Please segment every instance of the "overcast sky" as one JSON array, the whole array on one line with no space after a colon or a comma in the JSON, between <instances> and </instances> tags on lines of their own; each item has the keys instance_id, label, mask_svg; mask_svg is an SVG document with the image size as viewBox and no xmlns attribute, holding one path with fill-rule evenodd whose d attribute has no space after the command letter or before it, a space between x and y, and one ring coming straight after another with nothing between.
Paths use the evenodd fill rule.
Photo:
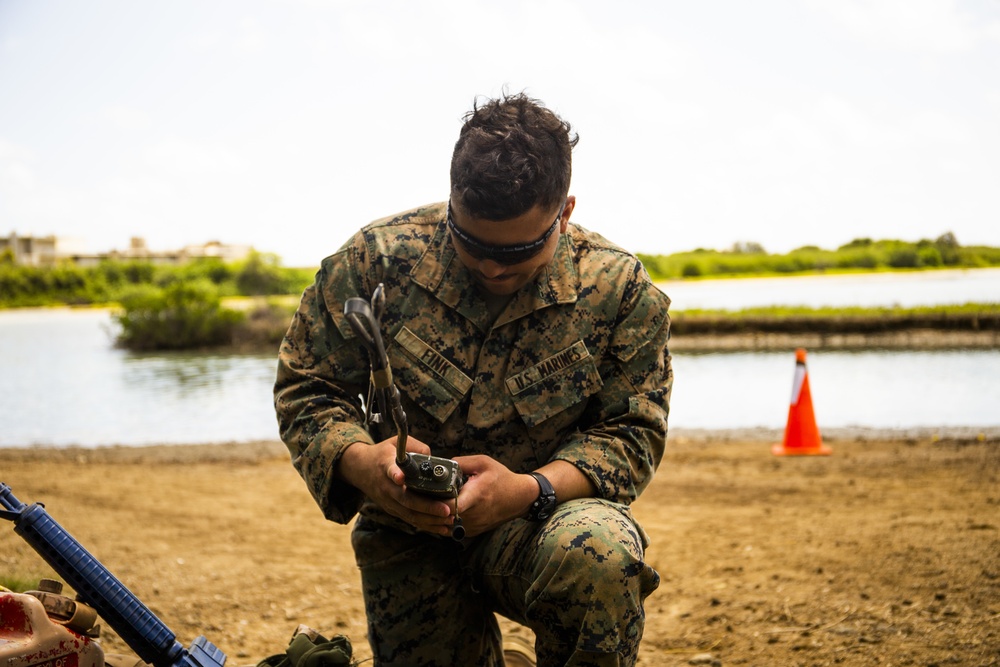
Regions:
<instances>
[{"instance_id":1,"label":"overcast sky","mask_svg":"<svg viewBox=\"0 0 1000 667\"><path fill-rule=\"evenodd\" d=\"M1000 6L998 0L721 0L715 1L425 0L252 1L0 0L0 234L74 236L90 251L124 248L135 235L158 251L216 239L279 254L286 265L311 266L340 246L355 229L376 218L447 197L450 154L464 114L477 96L524 90L561 114L579 133L572 190L579 200L572 219L635 252L664 253L753 241L776 253L811 244L832 249L857 237L921 239L953 231L961 244L1000 245Z\"/></svg>"}]
</instances>

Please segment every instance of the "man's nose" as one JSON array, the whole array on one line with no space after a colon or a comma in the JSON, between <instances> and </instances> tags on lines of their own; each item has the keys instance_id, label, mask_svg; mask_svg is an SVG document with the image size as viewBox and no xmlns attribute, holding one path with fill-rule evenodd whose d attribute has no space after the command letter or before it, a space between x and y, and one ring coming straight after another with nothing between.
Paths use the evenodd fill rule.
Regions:
<instances>
[{"instance_id":1,"label":"man's nose","mask_svg":"<svg viewBox=\"0 0 1000 667\"><path fill-rule=\"evenodd\" d=\"M479 270L486 278L494 278L500 276L505 270L505 266L489 259L483 259L479 261Z\"/></svg>"}]
</instances>

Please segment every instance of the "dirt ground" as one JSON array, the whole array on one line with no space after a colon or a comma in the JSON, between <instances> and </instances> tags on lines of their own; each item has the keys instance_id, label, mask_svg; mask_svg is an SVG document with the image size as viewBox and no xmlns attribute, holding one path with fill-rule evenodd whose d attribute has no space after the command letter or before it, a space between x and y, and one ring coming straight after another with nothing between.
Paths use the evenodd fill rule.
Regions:
<instances>
[{"instance_id":1,"label":"dirt ground","mask_svg":"<svg viewBox=\"0 0 1000 667\"><path fill-rule=\"evenodd\" d=\"M833 450L831 457L774 457L769 442L716 434L671 435L669 451L654 481L634 509L653 542L646 557L662 574L661 588L646 602L647 624L640 659L641 665L1000 665L1000 443L992 436L959 441L920 437L826 440ZM277 442L183 447L72 449L0 449L0 477L23 502L39 502L171 628L185 647L202 633L227 654L231 665L246 665L283 650L293 629L302 622L326 634L344 633L354 642L356 658L369 658L361 596L347 528L325 522ZM0 522L0 576L33 580L52 572L5 522ZM124 652L125 646L106 627L103 641L107 652ZM505 632L525 632L504 621Z\"/></svg>"}]
</instances>

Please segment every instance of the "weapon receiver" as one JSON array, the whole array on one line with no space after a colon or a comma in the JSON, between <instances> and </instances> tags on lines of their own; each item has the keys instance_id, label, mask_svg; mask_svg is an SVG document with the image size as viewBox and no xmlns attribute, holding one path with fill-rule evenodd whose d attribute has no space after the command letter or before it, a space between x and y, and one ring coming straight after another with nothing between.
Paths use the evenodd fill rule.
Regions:
<instances>
[{"instance_id":1,"label":"weapon receiver","mask_svg":"<svg viewBox=\"0 0 1000 667\"><path fill-rule=\"evenodd\" d=\"M92 555L49 515L42 504L25 505L14 496L9 486L0 481L0 517L14 522L14 530L76 591L79 599L92 607L142 660L158 667L224 667L226 655L203 636L196 638L188 650L176 641L176 635Z\"/></svg>"}]
</instances>

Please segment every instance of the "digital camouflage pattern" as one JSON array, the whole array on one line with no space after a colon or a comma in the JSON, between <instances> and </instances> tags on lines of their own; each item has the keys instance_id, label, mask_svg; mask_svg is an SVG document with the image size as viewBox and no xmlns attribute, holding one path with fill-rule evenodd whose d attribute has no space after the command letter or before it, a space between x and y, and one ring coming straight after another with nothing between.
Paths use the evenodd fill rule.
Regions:
<instances>
[{"instance_id":1,"label":"digital camouflage pattern","mask_svg":"<svg viewBox=\"0 0 1000 667\"><path fill-rule=\"evenodd\" d=\"M436 457L487 454L516 472L527 473L557 458L574 464L590 478L600 498L626 508L649 483L664 451L672 378L669 350L669 299L655 287L635 257L573 223L561 237L553 261L536 280L516 293L494 321L478 288L452 248L442 202L370 223L323 263L314 284L306 290L280 350L274 397L281 435L314 498L329 520L346 523L360 510L364 525L391 526L402 534L413 529L383 512L331 473L345 448L353 442L377 443L395 434L393 423L366 426L361 395L367 396L370 361L342 312L347 298L369 298L378 283L385 285L386 306L381 330L412 436L428 444ZM435 543L438 539L417 534L417 543Z\"/></svg>"},{"instance_id":2,"label":"digital camouflage pattern","mask_svg":"<svg viewBox=\"0 0 1000 667\"><path fill-rule=\"evenodd\" d=\"M539 665L632 665L636 659L643 626L642 600L660 583L656 572L642 561L644 537L625 506L598 499L580 499L561 504L546 523L513 520L463 546L449 540L423 538L361 519L351 537L362 573L369 627L369 639L377 665L500 665L501 639L494 611L532 628L536 635L536 649ZM564 628L578 629L576 634L565 632ZM600 567L604 563L614 563L615 567Z\"/></svg>"}]
</instances>

